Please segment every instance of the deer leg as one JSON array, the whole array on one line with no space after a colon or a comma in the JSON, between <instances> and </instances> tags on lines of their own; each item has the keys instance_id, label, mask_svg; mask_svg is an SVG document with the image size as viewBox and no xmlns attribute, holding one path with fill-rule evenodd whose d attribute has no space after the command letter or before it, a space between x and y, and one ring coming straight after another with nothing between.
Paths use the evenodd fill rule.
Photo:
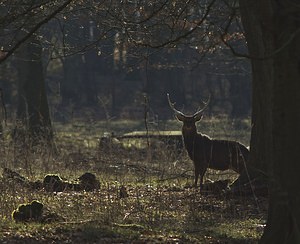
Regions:
<instances>
[{"instance_id":1,"label":"deer leg","mask_svg":"<svg viewBox=\"0 0 300 244\"><path fill-rule=\"evenodd\" d=\"M200 176L200 191L202 191L203 187L203 181L206 170L207 169L203 169L202 171L201 169Z\"/></svg>"},{"instance_id":2,"label":"deer leg","mask_svg":"<svg viewBox=\"0 0 300 244\"><path fill-rule=\"evenodd\" d=\"M195 175L195 179L194 186L196 189L198 180L200 173L200 169L197 167L195 167L195 173L194 171Z\"/></svg>"}]
</instances>

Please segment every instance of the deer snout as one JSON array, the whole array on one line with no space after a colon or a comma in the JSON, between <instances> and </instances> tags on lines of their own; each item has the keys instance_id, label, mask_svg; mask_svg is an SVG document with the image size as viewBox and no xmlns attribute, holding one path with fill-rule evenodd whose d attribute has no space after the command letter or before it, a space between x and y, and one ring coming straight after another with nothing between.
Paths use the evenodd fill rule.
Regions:
<instances>
[{"instance_id":1,"label":"deer snout","mask_svg":"<svg viewBox=\"0 0 300 244\"><path fill-rule=\"evenodd\" d=\"M186 133L192 133L190 134L195 133L196 133L196 126L193 124L184 124L183 127L183 131Z\"/></svg>"}]
</instances>

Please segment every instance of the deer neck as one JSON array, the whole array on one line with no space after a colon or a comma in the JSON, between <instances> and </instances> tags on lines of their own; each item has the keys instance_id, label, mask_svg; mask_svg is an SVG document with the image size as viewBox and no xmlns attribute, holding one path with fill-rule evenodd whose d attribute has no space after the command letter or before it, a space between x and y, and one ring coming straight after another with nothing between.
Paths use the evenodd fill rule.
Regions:
<instances>
[{"instance_id":1,"label":"deer neck","mask_svg":"<svg viewBox=\"0 0 300 244\"><path fill-rule=\"evenodd\" d=\"M196 129L194 130L182 130L183 138L185 147L188 153L190 158L193 160L195 159L195 145L197 148L196 143L198 146L200 142L203 138L203 136L200 132L199 134Z\"/></svg>"},{"instance_id":2,"label":"deer neck","mask_svg":"<svg viewBox=\"0 0 300 244\"><path fill-rule=\"evenodd\" d=\"M184 129L183 128L182 133L184 140L185 144L187 145L188 144L194 143L195 138L198 137L202 137L201 133L198 133L196 128L191 128L193 129Z\"/></svg>"}]
</instances>

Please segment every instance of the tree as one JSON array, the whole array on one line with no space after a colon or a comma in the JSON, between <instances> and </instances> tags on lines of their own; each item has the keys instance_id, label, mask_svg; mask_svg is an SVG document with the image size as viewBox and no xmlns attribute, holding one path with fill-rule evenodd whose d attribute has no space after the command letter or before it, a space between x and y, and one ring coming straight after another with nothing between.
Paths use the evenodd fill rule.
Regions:
<instances>
[{"instance_id":1,"label":"tree","mask_svg":"<svg viewBox=\"0 0 300 244\"><path fill-rule=\"evenodd\" d=\"M42 60L42 48L40 39L38 35L38 30L70 4L71 0L69 0L60 4L52 1L24 1L21 3L17 1L7 1L1 2L1 7L0 12L3 14L0 20L1 41L0 63L4 62L7 58L16 53L17 58L18 82L18 100L17 117L19 122L14 132L15 139L19 139L20 133L23 129L19 130L19 126L24 127L29 130L28 136L35 141L38 139L45 139L49 142L52 137L52 131L45 85L45 83Z\"/></svg>"},{"instance_id":2,"label":"tree","mask_svg":"<svg viewBox=\"0 0 300 244\"><path fill-rule=\"evenodd\" d=\"M300 90L300 46L300 8L296 1L277 1L273 0L263 1L254 1L240 0L241 13L249 50L249 56L252 62L253 78L253 104L251 146L251 162L257 167L266 172L269 178L270 186L269 209L266 227L260 243L300 243L300 212L299 208L300 200L300 179L299 174L300 170L299 159L300 131L300 100L299 96Z\"/></svg>"},{"instance_id":3,"label":"tree","mask_svg":"<svg viewBox=\"0 0 300 244\"><path fill-rule=\"evenodd\" d=\"M52 130L45 85L42 60L42 48L39 40L33 36L24 43L17 53L18 87L18 98L17 119L21 122L21 126L27 126L29 137L35 140L40 139L45 139L48 141L52 139ZM16 139L18 139L18 128L16 128Z\"/></svg>"}]
</instances>

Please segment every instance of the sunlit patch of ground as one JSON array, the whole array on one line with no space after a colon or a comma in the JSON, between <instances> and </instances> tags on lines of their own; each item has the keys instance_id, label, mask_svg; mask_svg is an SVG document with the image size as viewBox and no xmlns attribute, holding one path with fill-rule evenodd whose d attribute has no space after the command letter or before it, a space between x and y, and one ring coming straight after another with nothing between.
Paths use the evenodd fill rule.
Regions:
<instances>
[{"instance_id":1,"label":"sunlit patch of ground","mask_svg":"<svg viewBox=\"0 0 300 244\"><path fill-rule=\"evenodd\" d=\"M46 153L41 148L40 153L35 153L31 150L12 150L8 142L2 151L2 167L10 167L31 180L42 179L46 173L58 173L63 179L74 180L85 172L95 173L101 184L100 189L92 192L50 192L28 189L13 182L8 184L4 179L0 179L0 243L257 243L262 233L267 211L267 199L262 197L258 198L250 195L246 197L228 196L223 194L206 193L200 194L199 190L191 187L193 180L193 165L184 152L180 155L167 149L161 144L152 148L133 149L129 148L114 148L104 151L99 149L98 140L103 133L107 129L95 124L93 128L88 129L83 125L71 126L57 125L56 138L57 151L53 153ZM38 199L48 210L61 216L65 219L47 224L41 223L15 223L10 216L12 212L18 205ZM240 139L245 142L249 135L244 126L245 122L239 122L243 125L238 129L230 123L223 124L219 122L207 121L206 128L210 128L209 135L213 131L214 137L221 137L227 139L226 134L230 134L232 139ZM232 181L238 176L231 171L219 172L209 170L206 176L207 180L229 179ZM117 124L116 128L125 128L127 124ZM126 195L120 195L121 186L126 191ZM136 126L130 125L131 130L137 130ZM177 126L172 125L167 128L172 129Z\"/></svg>"}]
</instances>

